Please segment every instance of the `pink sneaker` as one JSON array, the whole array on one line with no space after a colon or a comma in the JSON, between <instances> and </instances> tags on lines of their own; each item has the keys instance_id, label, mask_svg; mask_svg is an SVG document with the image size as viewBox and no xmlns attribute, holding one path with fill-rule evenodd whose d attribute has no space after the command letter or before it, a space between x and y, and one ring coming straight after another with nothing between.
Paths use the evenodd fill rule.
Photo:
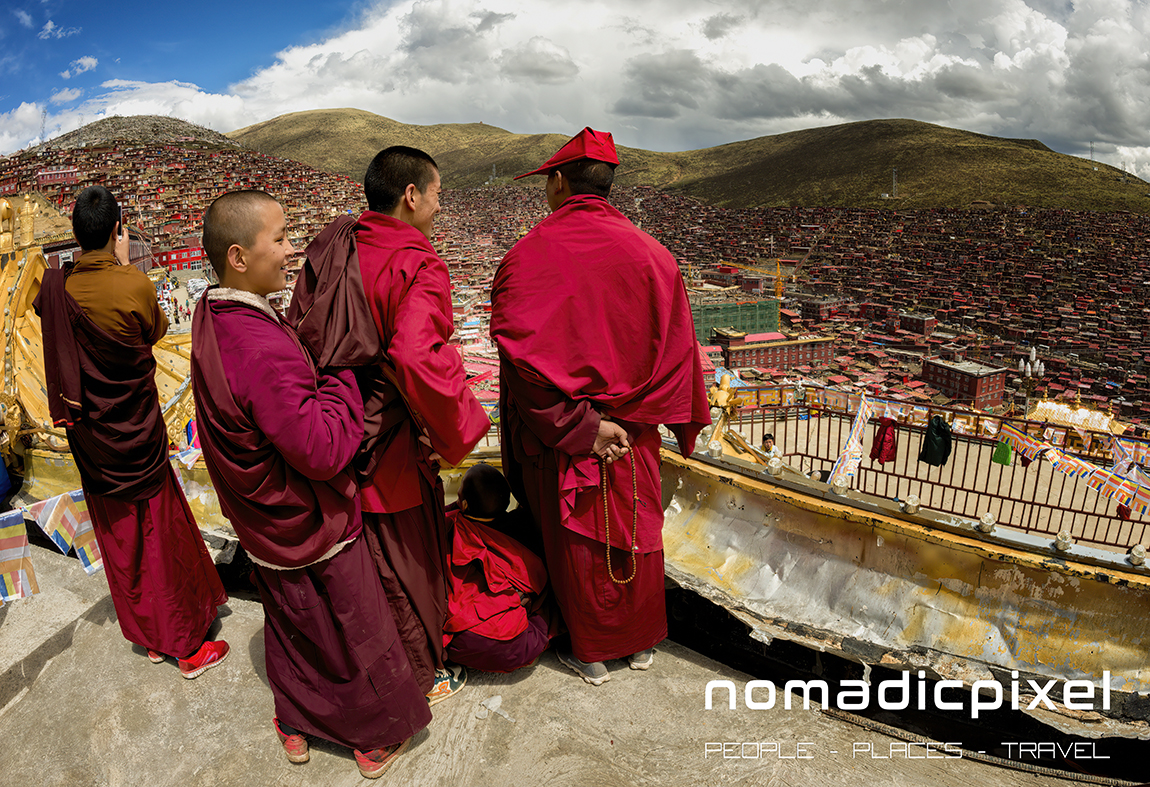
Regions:
<instances>
[{"instance_id":1,"label":"pink sneaker","mask_svg":"<svg viewBox=\"0 0 1150 787\"><path fill-rule=\"evenodd\" d=\"M179 658L179 669L184 678L192 680L205 671L220 664L227 656L230 649L228 644L222 640L217 641L206 641L194 655L187 659Z\"/></svg>"},{"instance_id":2,"label":"pink sneaker","mask_svg":"<svg viewBox=\"0 0 1150 787\"><path fill-rule=\"evenodd\" d=\"M151 649L147 649L147 653L148 657L151 662L156 664L164 662L166 659L165 655Z\"/></svg>"},{"instance_id":3,"label":"pink sneaker","mask_svg":"<svg viewBox=\"0 0 1150 787\"><path fill-rule=\"evenodd\" d=\"M363 777L371 779L378 778L395 762L399 755L407 748L411 741L410 738L402 742L388 747L378 748L365 752L355 749L354 754L359 771Z\"/></svg>"},{"instance_id":4,"label":"pink sneaker","mask_svg":"<svg viewBox=\"0 0 1150 787\"><path fill-rule=\"evenodd\" d=\"M283 747L288 760L293 763L306 763L309 759L309 753L307 740L302 734L294 733L289 735L282 731L277 718L273 718L273 724Z\"/></svg>"}]
</instances>

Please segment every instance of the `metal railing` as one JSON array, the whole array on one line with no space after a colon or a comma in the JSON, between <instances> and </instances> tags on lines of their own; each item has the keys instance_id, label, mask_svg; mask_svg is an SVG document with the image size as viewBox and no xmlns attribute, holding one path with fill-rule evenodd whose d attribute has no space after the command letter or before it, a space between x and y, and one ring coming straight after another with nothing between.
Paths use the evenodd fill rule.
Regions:
<instances>
[{"instance_id":1,"label":"metal railing","mask_svg":"<svg viewBox=\"0 0 1150 787\"><path fill-rule=\"evenodd\" d=\"M1117 504L1088 487L1083 477L1068 477L1042 458L1024 464L1017 453L1009 467L991 461L1004 421L1039 439L1046 439L1061 450L1106 468L1111 464L1108 434L1021 419L985 415L951 408L871 398L874 413L864 439L862 464L851 486L859 491L890 499L917 496L922 507L976 520L989 511L999 524L1052 536L1067 530L1076 541L1124 549L1147 540L1147 521L1134 510L1127 521L1118 514ZM787 463L807 474L818 470L825 480L846 442L859 401L859 394L773 387L737 389L745 403L735 427L757 446L765 434L772 433ZM929 419L938 414L952 424L952 450L948 461L938 468L918 460ZM879 420L887 414L896 415L898 449L893 461L882 463L868 458ZM1150 449L1145 440L1122 440Z\"/></svg>"}]
</instances>

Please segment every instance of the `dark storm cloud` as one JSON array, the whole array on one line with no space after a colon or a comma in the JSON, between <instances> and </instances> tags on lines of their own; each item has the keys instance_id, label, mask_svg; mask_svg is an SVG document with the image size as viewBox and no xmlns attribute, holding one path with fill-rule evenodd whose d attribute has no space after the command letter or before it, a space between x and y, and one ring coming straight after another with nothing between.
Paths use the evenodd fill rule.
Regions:
<instances>
[{"instance_id":1,"label":"dark storm cloud","mask_svg":"<svg viewBox=\"0 0 1150 787\"><path fill-rule=\"evenodd\" d=\"M676 118L682 109L697 110L713 83L713 74L693 51L679 50L660 54L636 56L627 63L624 95L615 103L614 111L623 115L657 118Z\"/></svg>"},{"instance_id":2,"label":"dark storm cloud","mask_svg":"<svg viewBox=\"0 0 1150 787\"><path fill-rule=\"evenodd\" d=\"M921 79L908 79L890 75L878 66L869 66L831 80L810 77L798 78L778 64L760 65L731 72L705 63L690 51L677 51L633 58L626 67L623 94L612 107L619 115L647 118L676 118L697 112L719 119L742 121L771 120L809 116L853 119L871 117L915 117L934 120L944 115L939 108L941 96L953 102L948 109L954 111L957 105L1006 97L1002 85L976 69L960 64L948 65Z\"/></svg>"},{"instance_id":3,"label":"dark storm cloud","mask_svg":"<svg viewBox=\"0 0 1150 787\"><path fill-rule=\"evenodd\" d=\"M712 40L723 38L729 32L743 21L743 17L725 13L720 13L710 17L703 23L703 33L707 39Z\"/></svg>"}]
</instances>

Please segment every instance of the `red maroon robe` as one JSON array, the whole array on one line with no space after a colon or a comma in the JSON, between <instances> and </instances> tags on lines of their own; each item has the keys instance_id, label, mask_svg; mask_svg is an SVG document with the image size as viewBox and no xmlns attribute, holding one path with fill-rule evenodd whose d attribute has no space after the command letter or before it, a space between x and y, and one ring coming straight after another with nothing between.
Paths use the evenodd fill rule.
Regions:
<instances>
[{"instance_id":1,"label":"red maroon robe","mask_svg":"<svg viewBox=\"0 0 1150 787\"><path fill-rule=\"evenodd\" d=\"M528 503L543 532L548 570L578 658L588 662L620 657L648 648L666 636L663 584L658 424L665 424L675 433L684 456L691 454L698 431L710 421L691 315L679 269L669 252L598 196L576 195L532 230L505 257L493 281L491 334L500 348L504 468L516 497ZM634 558L639 564L633 582L617 586L606 577L606 536L598 461L591 451L602 415L611 417L629 432L639 504L633 505L631 459L614 462L607 470L612 566L616 578L628 576ZM638 526L634 552L631 537L633 522Z\"/></svg>"},{"instance_id":2,"label":"red maroon robe","mask_svg":"<svg viewBox=\"0 0 1150 787\"><path fill-rule=\"evenodd\" d=\"M509 672L525 665L537 658L550 644L553 613L546 596L547 573L541 558L503 530L504 521L496 521L488 524L465 517L456 502L447 508L447 519L452 532L449 585L448 614L444 635L445 645L454 662L485 671ZM502 514L505 521L511 515Z\"/></svg>"},{"instance_id":3,"label":"red maroon robe","mask_svg":"<svg viewBox=\"0 0 1150 787\"><path fill-rule=\"evenodd\" d=\"M355 478L349 465L363 434L362 402L351 371L319 375L293 332L263 301L250 294L212 288L202 297L194 315L192 369L200 442L222 509L235 528L241 543L257 563L256 577L265 609L265 659L278 719L295 728L363 751L407 740L431 720L426 700L414 677L363 539Z\"/></svg>"},{"instance_id":4,"label":"red maroon robe","mask_svg":"<svg viewBox=\"0 0 1150 787\"><path fill-rule=\"evenodd\" d=\"M106 254L88 252L77 262L76 275L82 279L81 297L99 299L99 309L91 313L68 293L62 271L47 270L34 305L42 319L48 401L54 424L65 426L101 552L118 621L125 638L143 647L180 658L193 654L203 643L226 593L168 459L167 439L154 380L155 363L150 343L128 344L124 339L158 341L167 329L146 276L140 283Z\"/></svg>"},{"instance_id":5,"label":"red maroon robe","mask_svg":"<svg viewBox=\"0 0 1150 787\"><path fill-rule=\"evenodd\" d=\"M355 227L354 235L364 290L386 357L379 367L398 389L409 416L400 421L383 436L378 447L378 469L371 481L362 485L365 533L393 609L405 647L419 683L427 692L433 687L435 669L442 668L445 656L442 638L447 612L446 564L449 545L444 516L444 494L437 467L428 461L430 451L417 441L422 431L428 435L436 452L450 465L458 465L490 428L490 420L466 384L459 351L447 344L454 330L449 278L446 266L420 231L388 215L366 210Z\"/></svg>"}]
</instances>

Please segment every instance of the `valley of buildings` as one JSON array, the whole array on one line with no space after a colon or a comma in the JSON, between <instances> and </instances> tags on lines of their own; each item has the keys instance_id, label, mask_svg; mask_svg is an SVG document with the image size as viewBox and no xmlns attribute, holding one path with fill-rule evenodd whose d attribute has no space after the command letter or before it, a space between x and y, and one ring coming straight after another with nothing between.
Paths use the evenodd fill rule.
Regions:
<instances>
[{"instance_id":1,"label":"valley of buildings","mask_svg":"<svg viewBox=\"0 0 1150 787\"><path fill-rule=\"evenodd\" d=\"M721 209L648 188L616 188L611 202L673 252L688 283L704 367L732 369L747 383L798 380L913 403L955 404L1018 414L1039 396L1077 400L1136 424L1150 423L1148 267L1150 260L1150 216L1019 208L909 211L826 208ZM120 145L25 152L0 160L0 195L18 203L27 192L68 216L72 197L83 186L101 182L122 198L134 234L133 261L143 269L161 267L182 278L207 274L200 242L199 214L216 195L235 188L263 188L285 206L291 239L299 251L337 214L364 210L360 183L294 162L240 149L211 147L191 140L181 146ZM504 252L548 213L540 186L453 190L447 181L435 241L453 276L457 334L473 388L490 407L497 399L498 367L487 333L491 279ZM66 222L37 220L38 239L52 265L68 264L76 252ZM1034 349L1046 370L1040 379L1019 370Z\"/></svg>"}]
</instances>

